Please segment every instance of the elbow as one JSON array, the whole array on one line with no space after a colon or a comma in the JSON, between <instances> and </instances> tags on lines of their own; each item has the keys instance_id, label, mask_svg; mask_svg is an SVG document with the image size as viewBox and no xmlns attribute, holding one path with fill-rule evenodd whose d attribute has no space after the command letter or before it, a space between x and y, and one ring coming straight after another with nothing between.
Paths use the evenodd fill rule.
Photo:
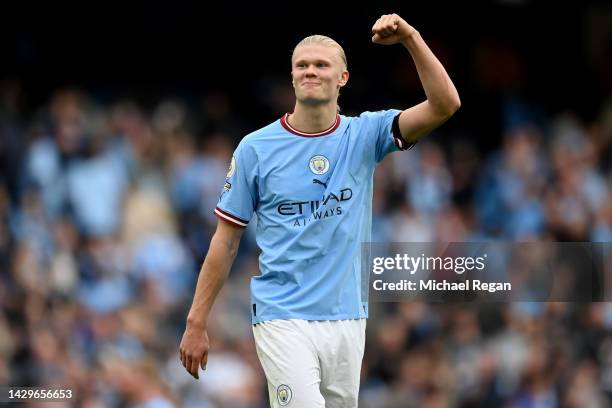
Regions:
<instances>
[{"instance_id":1,"label":"elbow","mask_svg":"<svg viewBox=\"0 0 612 408\"><path fill-rule=\"evenodd\" d=\"M433 99L428 100L430 106L435 116L441 121L446 121L451 117L458 111L461 106L461 102L458 93L454 92L442 98L440 98L434 101Z\"/></svg>"},{"instance_id":2,"label":"elbow","mask_svg":"<svg viewBox=\"0 0 612 408\"><path fill-rule=\"evenodd\" d=\"M461 101L458 95L457 96L453 102L452 108L452 112L453 114L457 112L461 106Z\"/></svg>"},{"instance_id":3,"label":"elbow","mask_svg":"<svg viewBox=\"0 0 612 408\"><path fill-rule=\"evenodd\" d=\"M461 106L461 102L458 96L454 97L456 98L453 98L446 103L442 109L440 109L440 114L445 118L443 119L448 119L454 115L459 109Z\"/></svg>"},{"instance_id":4,"label":"elbow","mask_svg":"<svg viewBox=\"0 0 612 408\"><path fill-rule=\"evenodd\" d=\"M449 97L448 109L449 117L451 116L458 111L461 106L461 101L458 94L455 91L454 94L450 99Z\"/></svg>"}]
</instances>

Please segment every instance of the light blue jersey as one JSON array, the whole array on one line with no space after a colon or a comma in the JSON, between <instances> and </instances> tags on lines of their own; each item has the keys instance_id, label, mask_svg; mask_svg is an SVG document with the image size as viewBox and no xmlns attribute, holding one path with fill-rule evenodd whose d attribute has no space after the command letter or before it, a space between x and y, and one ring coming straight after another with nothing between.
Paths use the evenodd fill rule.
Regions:
<instances>
[{"instance_id":1,"label":"light blue jersey","mask_svg":"<svg viewBox=\"0 0 612 408\"><path fill-rule=\"evenodd\" d=\"M260 275L251 279L252 323L275 319L335 320L367 317L368 307L361 275L360 244L370 240L372 211L373 175L375 167L389 152L407 149L406 143L400 139L396 117L401 111L389 110L376 112L366 112L357 117L337 116L335 124L326 131L314 134L304 133L292 128L286 120L287 116L245 137L235 150L225 185L214 213L221 219L243 227L247 225L253 214L257 215L256 240L262 252L259 259Z\"/></svg>"}]
</instances>

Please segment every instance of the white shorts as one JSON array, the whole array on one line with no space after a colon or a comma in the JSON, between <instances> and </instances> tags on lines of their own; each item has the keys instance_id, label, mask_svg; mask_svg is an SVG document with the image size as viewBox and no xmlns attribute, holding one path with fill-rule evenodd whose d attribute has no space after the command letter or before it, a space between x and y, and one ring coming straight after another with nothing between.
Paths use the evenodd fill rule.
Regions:
<instances>
[{"instance_id":1,"label":"white shorts","mask_svg":"<svg viewBox=\"0 0 612 408\"><path fill-rule=\"evenodd\" d=\"M253 328L257 353L267 378L271 407L316 408L357 408L361 366L364 351L366 319L327 321L311 321L291 319L289 320L273 320L255 324Z\"/></svg>"}]
</instances>

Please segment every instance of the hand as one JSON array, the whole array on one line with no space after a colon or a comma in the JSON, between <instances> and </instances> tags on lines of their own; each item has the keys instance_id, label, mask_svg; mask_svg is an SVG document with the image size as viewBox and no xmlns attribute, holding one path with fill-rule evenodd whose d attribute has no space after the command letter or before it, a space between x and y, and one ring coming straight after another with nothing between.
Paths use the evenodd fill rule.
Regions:
<instances>
[{"instance_id":1,"label":"hand","mask_svg":"<svg viewBox=\"0 0 612 408\"><path fill-rule=\"evenodd\" d=\"M383 45L390 45L402 42L411 36L417 30L410 25L397 14L382 15L375 23L372 28L373 37L372 38L372 42Z\"/></svg>"},{"instance_id":2,"label":"hand","mask_svg":"<svg viewBox=\"0 0 612 408\"><path fill-rule=\"evenodd\" d=\"M199 375L198 370L200 366L204 371L207 365L208 353L210 346L206 328L198 328L191 326L188 324L182 339L180 346L180 357L182 364L186 369L195 379L199 379Z\"/></svg>"}]
</instances>

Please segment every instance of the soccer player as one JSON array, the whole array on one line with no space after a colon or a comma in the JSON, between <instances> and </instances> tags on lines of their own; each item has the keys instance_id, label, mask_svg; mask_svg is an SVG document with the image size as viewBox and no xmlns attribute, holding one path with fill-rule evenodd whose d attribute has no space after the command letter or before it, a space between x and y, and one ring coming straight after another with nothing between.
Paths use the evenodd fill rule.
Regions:
<instances>
[{"instance_id":1,"label":"soccer player","mask_svg":"<svg viewBox=\"0 0 612 408\"><path fill-rule=\"evenodd\" d=\"M360 264L360 243L370 240L373 173L376 165L389 153L410 148L417 140L445 122L460 106L459 96L447 73L416 30L397 14L382 15L372 27L372 42L385 45L403 44L414 60L427 100L403 111L391 110L364 113L357 117L338 115L337 104L339 92L349 80L346 56L341 46L330 38L318 35L305 38L295 47L292 57L292 80L296 98L294 110L273 123L246 136L236 148L215 213L220 219L199 277L180 348L180 358L186 370L198 379L198 367L205 369L209 348L207 321L210 309L231 267L243 229L255 212L257 216L256 240L261 250L259 261L261 275L252 278L251 287L253 329L257 353L267 378L271 406L346 408L357 406L361 363L365 340L365 320L368 314L367 293L367 271L362 275Z\"/></svg>"}]
</instances>

